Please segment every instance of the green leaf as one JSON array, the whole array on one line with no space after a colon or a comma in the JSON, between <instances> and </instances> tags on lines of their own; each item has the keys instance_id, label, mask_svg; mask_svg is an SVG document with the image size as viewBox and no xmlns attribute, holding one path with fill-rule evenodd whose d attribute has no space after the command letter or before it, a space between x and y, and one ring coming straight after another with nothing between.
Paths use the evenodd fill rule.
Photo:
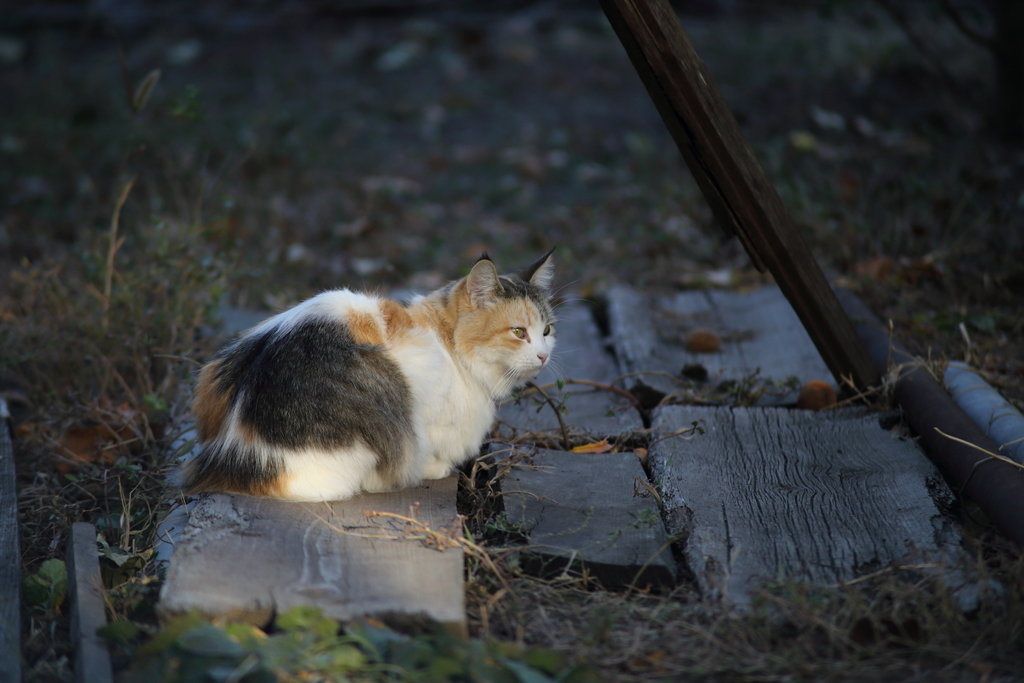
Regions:
<instances>
[{"instance_id":1,"label":"green leaf","mask_svg":"<svg viewBox=\"0 0 1024 683\"><path fill-rule=\"evenodd\" d=\"M327 651L317 655L307 661L310 667L325 673L342 674L362 668L366 665L366 658L362 652L353 645L345 644L337 644Z\"/></svg>"},{"instance_id":2,"label":"green leaf","mask_svg":"<svg viewBox=\"0 0 1024 683\"><path fill-rule=\"evenodd\" d=\"M214 657L235 658L242 658L246 653L246 649L221 629L213 625L205 624L186 633L178 640L178 644L182 649L195 654Z\"/></svg>"},{"instance_id":3,"label":"green leaf","mask_svg":"<svg viewBox=\"0 0 1024 683\"><path fill-rule=\"evenodd\" d=\"M265 632L258 628L250 624L242 623L230 623L225 626L224 629L228 636L240 644L249 651L255 651L267 638Z\"/></svg>"},{"instance_id":4,"label":"green leaf","mask_svg":"<svg viewBox=\"0 0 1024 683\"><path fill-rule=\"evenodd\" d=\"M552 683L553 679L541 672L524 663L511 660L506 660L506 665L509 670L514 673L520 683Z\"/></svg>"},{"instance_id":5,"label":"green leaf","mask_svg":"<svg viewBox=\"0 0 1024 683\"><path fill-rule=\"evenodd\" d=\"M524 661L530 666L550 674L556 674L562 670L565 666L565 661L563 656L559 653L551 650L541 649L527 651Z\"/></svg>"},{"instance_id":6,"label":"green leaf","mask_svg":"<svg viewBox=\"0 0 1024 683\"><path fill-rule=\"evenodd\" d=\"M35 573L25 577L22 584L25 603L49 609L56 609L64 602L67 592L67 571L64 561L57 559L50 559L43 562Z\"/></svg>"},{"instance_id":7,"label":"green leaf","mask_svg":"<svg viewBox=\"0 0 1024 683\"><path fill-rule=\"evenodd\" d=\"M324 616L319 608L305 606L300 606L291 609L278 616L275 621L276 627L285 632L311 632L322 638L335 635L338 631L338 622Z\"/></svg>"},{"instance_id":8,"label":"green leaf","mask_svg":"<svg viewBox=\"0 0 1024 683\"><path fill-rule=\"evenodd\" d=\"M43 562L36 574L39 577L48 581L50 585L66 587L67 583L67 573L66 566L63 560L57 559L50 559Z\"/></svg>"},{"instance_id":9,"label":"green leaf","mask_svg":"<svg viewBox=\"0 0 1024 683\"><path fill-rule=\"evenodd\" d=\"M207 623L207 618L197 612L191 612L172 619L150 640L140 647L139 652L140 656L150 656L160 654L173 647L183 635Z\"/></svg>"},{"instance_id":10,"label":"green leaf","mask_svg":"<svg viewBox=\"0 0 1024 683\"><path fill-rule=\"evenodd\" d=\"M123 645L129 643L137 637L139 630L135 623L125 619L118 619L98 629L97 633L103 638L109 641Z\"/></svg>"}]
</instances>

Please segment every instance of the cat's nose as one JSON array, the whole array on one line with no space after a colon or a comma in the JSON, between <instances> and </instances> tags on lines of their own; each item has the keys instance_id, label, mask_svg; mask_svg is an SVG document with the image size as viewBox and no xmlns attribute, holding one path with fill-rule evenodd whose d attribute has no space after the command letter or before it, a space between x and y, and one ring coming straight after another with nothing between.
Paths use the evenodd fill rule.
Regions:
<instances>
[{"instance_id":1,"label":"cat's nose","mask_svg":"<svg viewBox=\"0 0 1024 683\"><path fill-rule=\"evenodd\" d=\"M549 353L540 352L536 354L539 360L540 360L542 365L546 363L549 357Z\"/></svg>"}]
</instances>

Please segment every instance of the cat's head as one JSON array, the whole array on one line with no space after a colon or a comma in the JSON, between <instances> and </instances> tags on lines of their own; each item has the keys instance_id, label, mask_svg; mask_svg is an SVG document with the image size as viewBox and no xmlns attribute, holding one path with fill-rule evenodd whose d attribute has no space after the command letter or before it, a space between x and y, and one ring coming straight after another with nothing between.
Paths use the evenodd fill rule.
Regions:
<instances>
[{"instance_id":1,"label":"cat's head","mask_svg":"<svg viewBox=\"0 0 1024 683\"><path fill-rule=\"evenodd\" d=\"M492 395L499 399L508 395L513 389L536 376L549 362L555 346L555 317L551 301L551 285L553 277L553 263L550 252L518 273L500 274L492 260L485 253L474 265L468 275L454 285L452 293L458 300L460 312L454 330L455 351L476 377L490 386Z\"/></svg>"}]
</instances>

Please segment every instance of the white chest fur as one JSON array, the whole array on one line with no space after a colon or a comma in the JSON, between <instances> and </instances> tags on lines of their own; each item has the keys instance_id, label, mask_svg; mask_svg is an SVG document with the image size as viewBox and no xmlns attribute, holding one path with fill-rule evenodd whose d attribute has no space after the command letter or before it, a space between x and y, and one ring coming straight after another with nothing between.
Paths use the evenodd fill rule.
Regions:
<instances>
[{"instance_id":1,"label":"white chest fur","mask_svg":"<svg viewBox=\"0 0 1024 683\"><path fill-rule=\"evenodd\" d=\"M423 330L418 333L408 336L389 350L408 381L412 392L413 419L418 437L416 460L423 464L425 477L443 476L452 465L459 463L476 453L493 421L496 409L494 402L486 388L470 376L452 357L448 350L431 330Z\"/></svg>"}]
</instances>

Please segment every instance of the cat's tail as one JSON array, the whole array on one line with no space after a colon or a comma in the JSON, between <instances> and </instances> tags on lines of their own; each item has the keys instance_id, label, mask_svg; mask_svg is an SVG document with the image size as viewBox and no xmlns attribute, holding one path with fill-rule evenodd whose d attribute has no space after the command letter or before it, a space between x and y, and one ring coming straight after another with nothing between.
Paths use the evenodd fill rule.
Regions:
<instances>
[{"instance_id":1,"label":"cat's tail","mask_svg":"<svg viewBox=\"0 0 1024 683\"><path fill-rule=\"evenodd\" d=\"M198 455L182 464L177 473L177 485L187 494L221 492L260 496L285 497L285 485L284 468L279 458L262 453L258 447L230 441L216 440L205 444Z\"/></svg>"}]
</instances>

